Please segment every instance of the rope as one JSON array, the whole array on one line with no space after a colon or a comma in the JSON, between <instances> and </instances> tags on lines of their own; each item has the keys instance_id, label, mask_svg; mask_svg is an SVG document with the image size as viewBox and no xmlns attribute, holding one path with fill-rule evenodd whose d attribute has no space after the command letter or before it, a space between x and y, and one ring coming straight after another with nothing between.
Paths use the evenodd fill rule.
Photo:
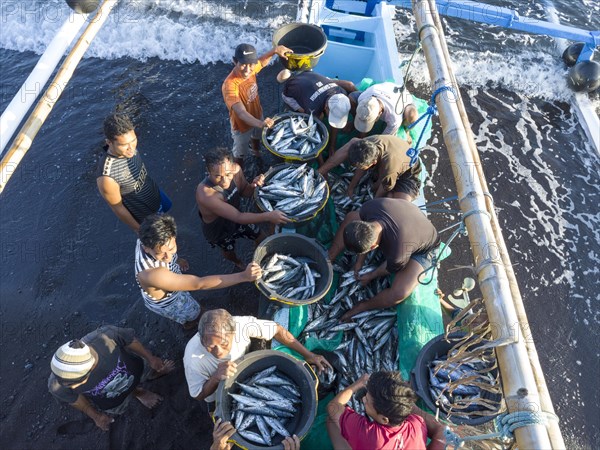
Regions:
<instances>
[{"instance_id":1,"label":"rope","mask_svg":"<svg viewBox=\"0 0 600 450\"><path fill-rule=\"evenodd\" d=\"M410 72L410 67L411 69L412 62L417 53L421 50L421 45L420 40L418 40L414 51L409 60L403 82L403 88L402 86L403 91L406 87L406 85ZM396 105L395 110L397 114L397 109L400 99L402 99L401 95ZM403 62L400 67L402 67L405 63Z\"/></svg>"},{"instance_id":2,"label":"rope","mask_svg":"<svg viewBox=\"0 0 600 450\"><path fill-rule=\"evenodd\" d=\"M433 93L427 109L415 122L408 126L408 131L414 127L425 118L425 123L417 140L415 147L410 147L405 154L410 157L410 168L417 162L419 155L419 146L428 124L434 114L437 114L437 107L435 103L436 97L441 93L447 91L454 93L454 89L450 86L442 86Z\"/></svg>"},{"instance_id":3,"label":"rope","mask_svg":"<svg viewBox=\"0 0 600 450\"><path fill-rule=\"evenodd\" d=\"M466 442L471 441L493 439L499 439L503 442L508 442L514 439L514 430L518 428L534 425L542 425L546 426L550 421L554 421L558 422L558 418L555 414L547 412L523 411L518 411L513 413L507 413L499 415L495 420L496 432L482 435L461 437L447 427L444 432L446 443L446 449L451 448L455 450L462 446Z\"/></svg>"},{"instance_id":4,"label":"rope","mask_svg":"<svg viewBox=\"0 0 600 450\"><path fill-rule=\"evenodd\" d=\"M463 220L457 224L453 225L450 228L458 226L458 229L454 231L450 238L443 245L436 255L432 259L432 263L430 267L424 270L419 274L418 278L418 282L423 285L429 285L433 280L435 271L438 267L438 263L441 256L445 251L452 241L460 234L466 235L466 228ZM431 270L431 275L428 281L422 281L422 276Z\"/></svg>"},{"instance_id":5,"label":"rope","mask_svg":"<svg viewBox=\"0 0 600 450\"><path fill-rule=\"evenodd\" d=\"M437 27L432 24L424 24L418 31L418 40L421 41L421 32L426 29L429 28L433 28L436 32L438 31Z\"/></svg>"},{"instance_id":6,"label":"rope","mask_svg":"<svg viewBox=\"0 0 600 450\"><path fill-rule=\"evenodd\" d=\"M458 199L458 196L451 196L453 197L448 197L437 201L431 202L430 202L420 205L417 206L422 209L425 208L439 204L444 203Z\"/></svg>"}]
</instances>

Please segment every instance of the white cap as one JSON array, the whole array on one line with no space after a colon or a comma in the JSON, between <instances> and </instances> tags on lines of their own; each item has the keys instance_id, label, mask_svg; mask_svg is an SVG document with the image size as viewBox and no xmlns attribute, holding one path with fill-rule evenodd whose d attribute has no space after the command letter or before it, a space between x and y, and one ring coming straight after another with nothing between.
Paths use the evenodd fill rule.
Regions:
<instances>
[{"instance_id":1,"label":"white cap","mask_svg":"<svg viewBox=\"0 0 600 450\"><path fill-rule=\"evenodd\" d=\"M335 128L342 128L346 126L347 122L348 115L350 111L350 102L347 96L343 94L339 93L333 95L328 99L327 104L329 111L328 120L330 125Z\"/></svg>"},{"instance_id":2,"label":"white cap","mask_svg":"<svg viewBox=\"0 0 600 450\"><path fill-rule=\"evenodd\" d=\"M380 115L381 107L379 101L374 96L360 101L357 107L354 123L356 130L362 133L366 133L370 131Z\"/></svg>"}]
</instances>

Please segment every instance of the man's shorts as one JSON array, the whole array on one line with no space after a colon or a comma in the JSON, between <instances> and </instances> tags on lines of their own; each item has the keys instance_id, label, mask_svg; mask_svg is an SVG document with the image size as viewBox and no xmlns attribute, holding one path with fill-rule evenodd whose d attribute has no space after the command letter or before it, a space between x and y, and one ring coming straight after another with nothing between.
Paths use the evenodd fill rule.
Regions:
<instances>
[{"instance_id":1,"label":"man's shorts","mask_svg":"<svg viewBox=\"0 0 600 450\"><path fill-rule=\"evenodd\" d=\"M172 206L172 202L168 196L163 191L159 189L159 192L161 200L161 204L159 208L158 213L165 213L169 211Z\"/></svg>"},{"instance_id":2,"label":"man's shorts","mask_svg":"<svg viewBox=\"0 0 600 450\"><path fill-rule=\"evenodd\" d=\"M188 291L178 291L172 295L178 296L175 300L173 300L166 306L163 305L159 306L153 302L146 300L144 302L145 306L152 311L166 318L174 321L182 325L188 322L196 320L199 317L201 310L200 306Z\"/></svg>"},{"instance_id":3,"label":"man's shorts","mask_svg":"<svg viewBox=\"0 0 600 450\"><path fill-rule=\"evenodd\" d=\"M244 225L239 225L235 232L231 235L224 238L218 241L213 242L209 242L212 247L218 247L225 251L229 252L234 250L235 246L235 242L237 239L242 237L247 239L256 240L260 234L259 228L254 224L242 224Z\"/></svg>"},{"instance_id":4,"label":"man's shorts","mask_svg":"<svg viewBox=\"0 0 600 450\"><path fill-rule=\"evenodd\" d=\"M437 247L426 253L420 253L411 255L410 259L414 260L422 266L424 271L428 269L433 265L433 260L437 254L438 249Z\"/></svg>"},{"instance_id":5,"label":"man's shorts","mask_svg":"<svg viewBox=\"0 0 600 450\"><path fill-rule=\"evenodd\" d=\"M242 158L247 155L250 144L250 139L260 140L262 131L262 129L253 127L249 130L245 132L241 132L236 130L231 130L233 141L233 147L232 152L235 158Z\"/></svg>"},{"instance_id":6,"label":"man's shorts","mask_svg":"<svg viewBox=\"0 0 600 450\"><path fill-rule=\"evenodd\" d=\"M397 192L409 194L413 199L418 197L420 191L421 185L421 174L422 168L420 158L415 165L400 176L397 180L392 192L399 193Z\"/></svg>"}]
</instances>

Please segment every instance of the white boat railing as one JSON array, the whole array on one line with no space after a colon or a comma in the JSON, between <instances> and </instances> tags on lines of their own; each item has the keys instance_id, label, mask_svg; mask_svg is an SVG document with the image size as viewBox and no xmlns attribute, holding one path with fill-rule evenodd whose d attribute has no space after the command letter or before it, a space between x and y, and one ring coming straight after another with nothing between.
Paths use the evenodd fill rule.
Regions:
<instances>
[{"instance_id":1,"label":"white boat railing","mask_svg":"<svg viewBox=\"0 0 600 450\"><path fill-rule=\"evenodd\" d=\"M107 19L111 11L117 4L119 0L104 0L97 10L95 15L63 62L59 70L38 102L19 132L13 143L0 162L0 193L2 192L23 158L30 148L34 139L66 87L76 68L95 36Z\"/></svg>"}]
</instances>

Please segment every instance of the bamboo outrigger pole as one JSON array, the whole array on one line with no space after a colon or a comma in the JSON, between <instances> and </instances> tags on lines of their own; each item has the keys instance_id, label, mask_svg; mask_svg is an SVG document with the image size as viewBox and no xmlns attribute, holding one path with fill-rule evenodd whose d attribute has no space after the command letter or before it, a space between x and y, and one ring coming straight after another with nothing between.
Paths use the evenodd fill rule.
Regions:
<instances>
[{"instance_id":1,"label":"bamboo outrigger pole","mask_svg":"<svg viewBox=\"0 0 600 450\"><path fill-rule=\"evenodd\" d=\"M538 384L530 363L530 358L518 318L524 318L524 310L515 308L516 297L512 295L516 284L510 265L504 266L507 259L503 240L495 238L500 232L488 210L494 207L486 204L487 188L482 171L476 165L481 163L473 155L474 144L470 140L460 113L456 95L447 91L442 95L438 95L436 100L443 131L444 140L447 147L457 187L457 191L477 269L478 278L495 339L508 341L506 345L498 346L496 350L508 409L512 413L520 411L532 412L549 411L543 407L550 403L549 396L542 401L538 392ZM413 0L412 4L434 91L441 87L450 86L456 89L450 69L446 63L442 46L433 18L434 5L427 0ZM519 448L552 448L546 426L539 424L533 424L513 430Z\"/></svg>"},{"instance_id":2,"label":"bamboo outrigger pole","mask_svg":"<svg viewBox=\"0 0 600 450\"><path fill-rule=\"evenodd\" d=\"M515 309L519 320L521 336L525 337L529 335L529 325L520 291L504 239L500 227L494 206L491 197L485 196L487 211L491 217L491 224L508 279ZM539 393L542 410L553 414L555 413L536 349L533 340L525 338L524 340ZM457 104L467 136L469 145L479 180L485 193L489 191L471 128L459 89L456 93ZM429 0L430 10L439 35L446 63L450 68L450 60L442 25L435 3ZM553 449L562 449L566 448L558 423L551 420L546 426ZM458 87L453 71L450 70L453 85Z\"/></svg>"},{"instance_id":3,"label":"bamboo outrigger pole","mask_svg":"<svg viewBox=\"0 0 600 450\"><path fill-rule=\"evenodd\" d=\"M12 146L7 152L0 163L0 193L1 193L24 156L30 148L35 137L68 83L75 69L97 33L119 0L104 0L95 15L65 59L59 70L42 97L19 132Z\"/></svg>"},{"instance_id":4,"label":"bamboo outrigger pole","mask_svg":"<svg viewBox=\"0 0 600 450\"><path fill-rule=\"evenodd\" d=\"M0 117L0 155L2 154L20 123L39 95L39 91L43 88L79 31L85 23L88 14L70 14L69 16L48 46L29 76Z\"/></svg>"}]
</instances>

